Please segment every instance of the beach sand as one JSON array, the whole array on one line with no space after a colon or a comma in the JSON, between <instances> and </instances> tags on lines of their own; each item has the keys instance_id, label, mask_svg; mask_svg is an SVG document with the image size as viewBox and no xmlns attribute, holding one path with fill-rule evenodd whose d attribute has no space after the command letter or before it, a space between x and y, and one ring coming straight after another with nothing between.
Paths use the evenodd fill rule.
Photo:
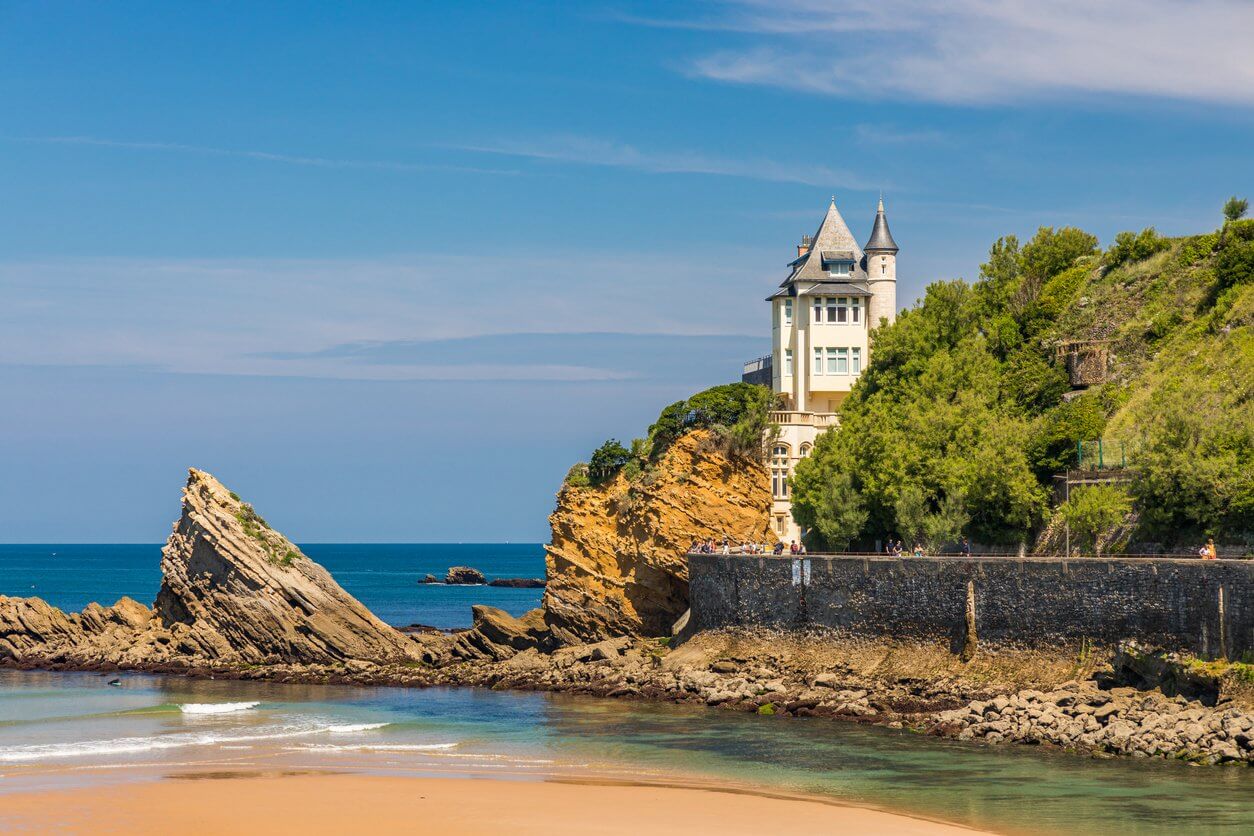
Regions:
<instances>
[{"instance_id":1,"label":"beach sand","mask_svg":"<svg viewBox=\"0 0 1254 836\"><path fill-rule=\"evenodd\" d=\"M974 834L977 830L814 799L692 787L593 782L500 780L379 776L356 774L276 774L191 773L152 781L0 795L0 829L10 831L151 834L341 834L364 833L497 834L632 834L721 834L843 833L856 834Z\"/></svg>"}]
</instances>

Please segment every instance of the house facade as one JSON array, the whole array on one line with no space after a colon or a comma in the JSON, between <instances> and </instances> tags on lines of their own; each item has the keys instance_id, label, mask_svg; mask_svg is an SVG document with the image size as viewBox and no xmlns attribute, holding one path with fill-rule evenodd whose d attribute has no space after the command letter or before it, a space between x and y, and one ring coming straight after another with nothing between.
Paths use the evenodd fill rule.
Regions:
<instances>
[{"instance_id":1,"label":"house facade","mask_svg":"<svg viewBox=\"0 0 1254 836\"><path fill-rule=\"evenodd\" d=\"M838 409L869 361L869 332L883 321L894 322L896 310L896 259L898 250L889 229L881 198L867 244L860 247L832 200L815 235L802 237L795 260L789 263L790 274L770 297L772 324L772 354L746 364L744 379L771 385L782 405L771 417L781 430L770 452L772 494L771 525L784 542L800 539L804 533L792 517L789 479L797 462L809 454L818 435L838 424Z\"/></svg>"}]
</instances>

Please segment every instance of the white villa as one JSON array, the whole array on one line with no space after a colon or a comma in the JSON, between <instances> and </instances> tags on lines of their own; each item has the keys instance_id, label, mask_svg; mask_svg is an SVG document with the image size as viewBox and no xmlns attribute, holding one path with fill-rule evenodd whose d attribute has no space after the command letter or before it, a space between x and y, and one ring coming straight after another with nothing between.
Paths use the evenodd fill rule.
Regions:
<instances>
[{"instance_id":1,"label":"white villa","mask_svg":"<svg viewBox=\"0 0 1254 836\"><path fill-rule=\"evenodd\" d=\"M896 257L898 250L890 232L881 198L868 243L860 248L832 200L815 235L802 237L795 260L788 265L792 272L770 297L772 321L772 354L746 364L743 380L771 385L785 406L770 416L782 429L770 456L773 499L771 517L776 532L783 541L800 540L803 531L792 518L788 480L797 461L809 454L817 435L838 423L837 411L869 359L868 331L883 319L892 322L896 312Z\"/></svg>"}]
</instances>

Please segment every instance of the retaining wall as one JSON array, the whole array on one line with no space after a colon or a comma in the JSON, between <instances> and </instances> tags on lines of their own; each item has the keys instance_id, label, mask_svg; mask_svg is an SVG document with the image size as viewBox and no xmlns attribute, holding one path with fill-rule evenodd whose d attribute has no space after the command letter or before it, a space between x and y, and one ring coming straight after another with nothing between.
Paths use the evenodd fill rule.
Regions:
<instances>
[{"instance_id":1,"label":"retaining wall","mask_svg":"<svg viewBox=\"0 0 1254 836\"><path fill-rule=\"evenodd\" d=\"M969 605L974 604L974 629L979 641L1043 648L1083 640L1112 645L1123 639L1136 639L1172 650L1236 659L1254 650L1254 561L1177 559L1117 559L812 556L804 557L689 555L691 621L697 629L737 626L762 626L789 629L824 626L863 636L953 641L956 649L966 641Z\"/></svg>"}]
</instances>

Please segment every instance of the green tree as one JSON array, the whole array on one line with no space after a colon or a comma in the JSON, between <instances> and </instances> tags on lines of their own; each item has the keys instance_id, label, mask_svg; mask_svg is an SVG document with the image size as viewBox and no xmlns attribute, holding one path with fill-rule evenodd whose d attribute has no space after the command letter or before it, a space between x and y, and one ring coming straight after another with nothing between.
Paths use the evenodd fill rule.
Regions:
<instances>
[{"instance_id":1,"label":"green tree","mask_svg":"<svg viewBox=\"0 0 1254 836\"><path fill-rule=\"evenodd\" d=\"M1078 257L1095 254L1098 242L1096 236L1075 227L1063 227L1056 230L1052 227L1040 227L1031 241L1023 247L1021 255L1022 269L1025 274L1042 281L1056 275L1072 265Z\"/></svg>"},{"instance_id":2,"label":"green tree","mask_svg":"<svg viewBox=\"0 0 1254 836\"><path fill-rule=\"evenodd\" d=\"M1068 524L1072 537L1078 539L1082 549L1090 550L1100 555L1101 536L1108 533L1123 521L1131 510L1132 502L1127 493L1118 487L1107 485L1093 485L1077 488L1059 510L1062 517Z\"/></svg>"},{"instance_id":3,"label":"green tree","mask_svg":"<svg viewBox=\"0 0 1254 836\"><path fill-rule=\"evenodd\" d=\"M855 487L851 475L843 472L836 475L822 486L820 500L798 517L800 525L817 530L826 546L834 550L843 550L848 548L851 542L860 536L865 528L868 517L865 502Z\"/></svg>"},{"instance_id":4,"label":"green tree","mask_svg":"<svg viewBox=\"0 0 1254 836\"><path fill-rule=\"evenodd\" d=\"M1233 222L1243 218L1248 209L1248 200L1232 196L1225 204L1223 208L1223 212L1226 222Z\"/></svg>"},{"instance_id":5,"label":"green tree","mask_svg":"<svg viewBox=\"0 0 1254 836\"><path fill-rule=\"evenodd\" d=\"M588 465L588 475L593 484L600 484L612 478L631 458L631 452L616 439L609 439L594 451Z\"/></svg>"}]
</instances>

